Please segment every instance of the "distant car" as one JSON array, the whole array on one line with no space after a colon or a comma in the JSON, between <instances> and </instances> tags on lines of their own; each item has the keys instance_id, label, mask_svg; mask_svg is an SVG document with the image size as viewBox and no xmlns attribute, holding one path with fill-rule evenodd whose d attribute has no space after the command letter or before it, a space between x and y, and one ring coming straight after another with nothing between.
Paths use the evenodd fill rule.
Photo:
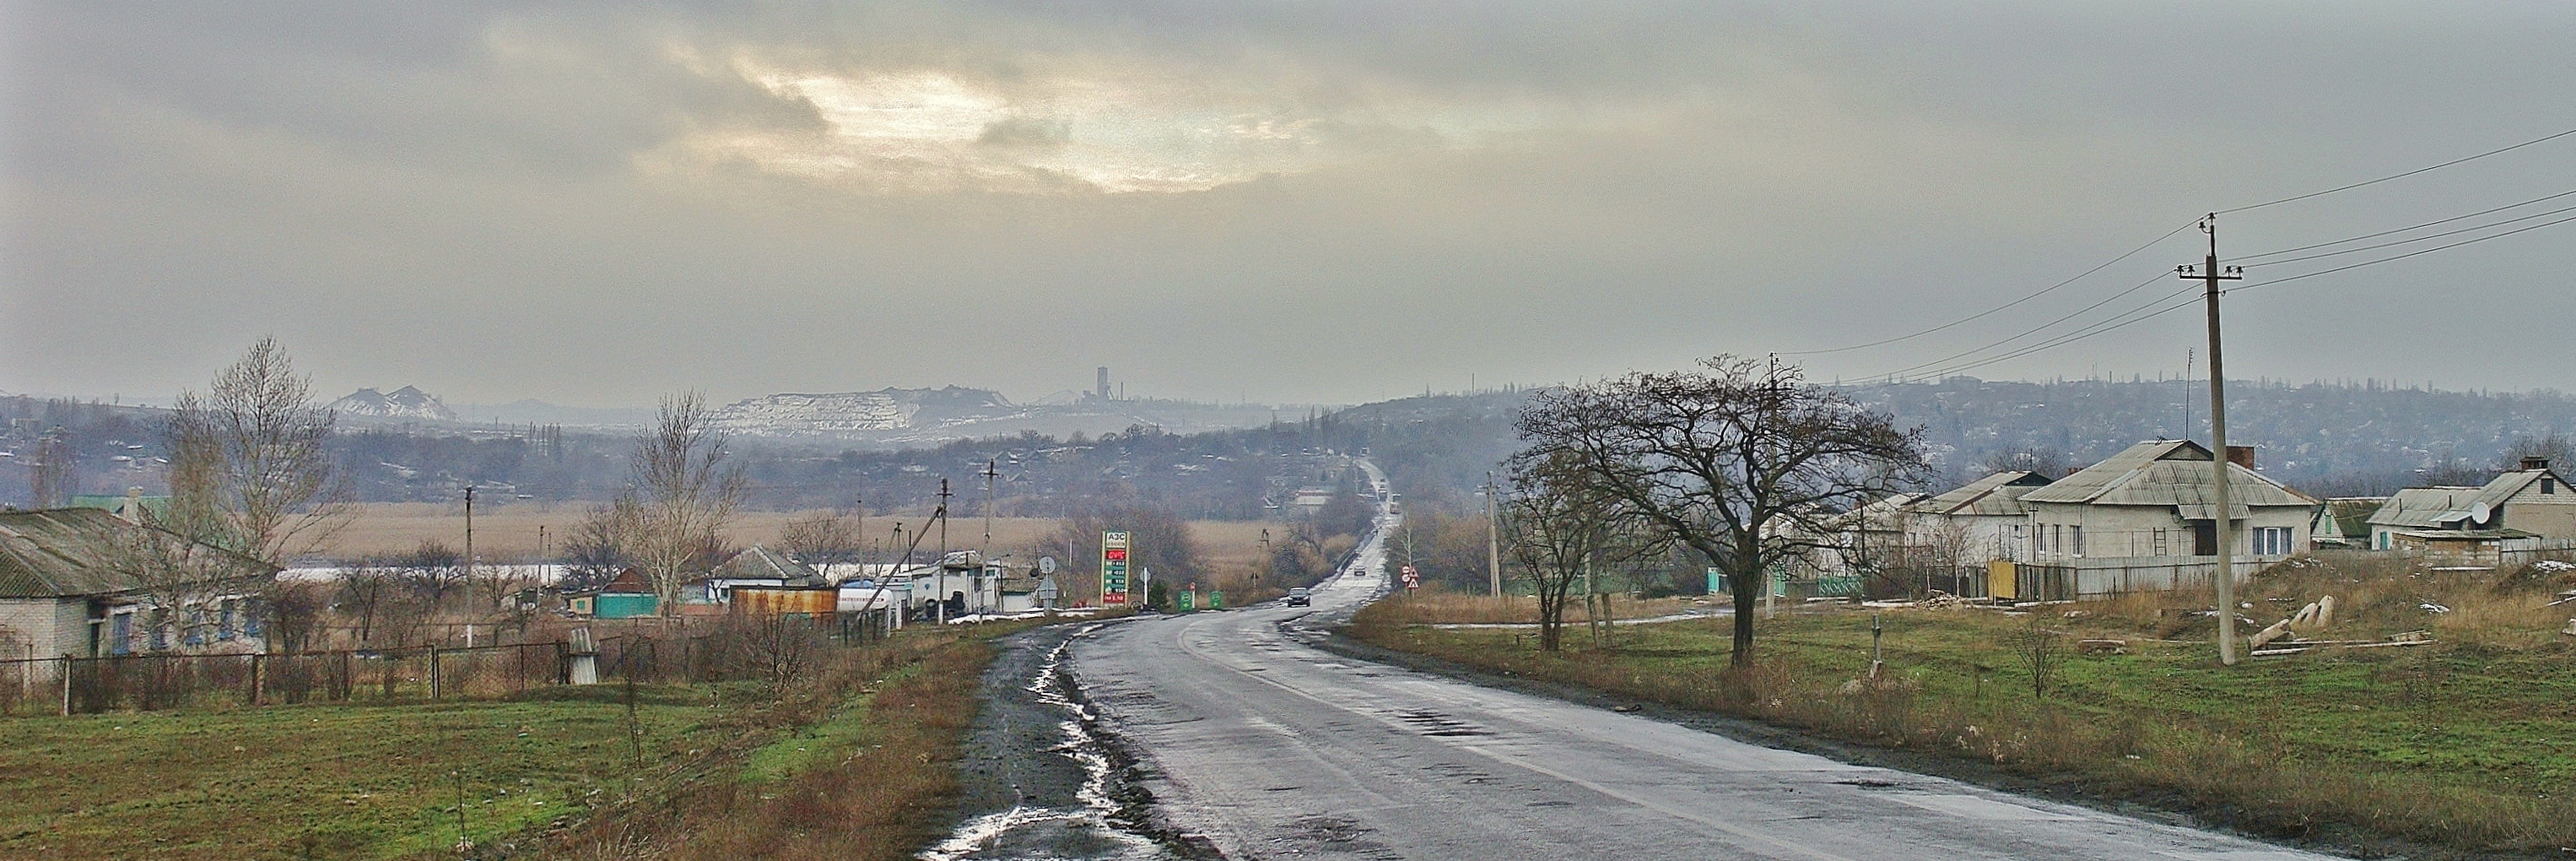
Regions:
<instances>
[{"instance_id":1,"label":"distant car","mask_svg":"<svg viewBox=\"0 0 2576 861\"><path fill-rule=\"evenodd\" d=\"M1311 606L1310 590L1301 587L1290 589L1285 600L1286 606Z\"/></svg>"}]
</instances>

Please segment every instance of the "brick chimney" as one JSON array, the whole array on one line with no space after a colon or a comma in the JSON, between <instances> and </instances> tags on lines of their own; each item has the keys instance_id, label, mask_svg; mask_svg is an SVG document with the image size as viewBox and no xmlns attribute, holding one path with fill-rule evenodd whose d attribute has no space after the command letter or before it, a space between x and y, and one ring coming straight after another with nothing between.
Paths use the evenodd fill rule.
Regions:
<instances>
[{"instance_id":1,"label":"brick chimney","mask_svg":"<svg viewBox=\"0 0 2576 861\"><path fill-rule=\"evenodd\" d=\"M2250 470L2255 469L2255 448L2251 446L2245 446L2229 445L2227 453L2227 458L2230 462Z\"/></svg>"},{"instance_id":2,"label":"brick chimney","mask_svg":"<svg viewBox=\"0 0 2576 861\"><path fill-rule=\"evenodd\" d=\"M2522 471L2532 471L2545 470L2549 468L2550 463L2548 458L2539 456L2524 456L2519 463Z\"/></svg>"}]
</instances>

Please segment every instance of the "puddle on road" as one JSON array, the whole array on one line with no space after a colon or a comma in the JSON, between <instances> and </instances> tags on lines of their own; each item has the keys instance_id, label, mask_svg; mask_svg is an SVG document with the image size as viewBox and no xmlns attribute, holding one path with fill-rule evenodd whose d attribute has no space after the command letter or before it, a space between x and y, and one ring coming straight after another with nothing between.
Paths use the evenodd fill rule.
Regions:
<instances>
[{"instance_id":1,"label":"puddle on road","mask_svg":"<svg viewBox=\"0 0 2576 861\"><path fill-rule=\"evenodd\" d=\"M1077 762L1086 777L1076 794L1080 807L1020 806L971 819L918 857L930 861L965 861L969 859L1009 859L1025 861L1040 859L1082 859L1086 861L1172 861L1177 857L1154 840L1137 832L1110 788L1119 770L1095 725L1097 717L1086 704L1073 700L1063 664L1072 642L1101 627L1095 623L1069 638L1050 653L1036 677L1024 688L1049 707L1060 710L1066 717L1059 725L1062 742L1046 751Z\"/></svg>"}]
</instances>

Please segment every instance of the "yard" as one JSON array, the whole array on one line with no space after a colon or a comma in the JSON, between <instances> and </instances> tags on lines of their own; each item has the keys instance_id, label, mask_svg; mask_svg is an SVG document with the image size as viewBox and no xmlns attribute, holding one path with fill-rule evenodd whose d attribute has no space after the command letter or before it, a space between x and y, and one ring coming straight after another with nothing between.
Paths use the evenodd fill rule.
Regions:
<instances>
[{"instance_id":1,"label":"yard","mask_svg":"<svg viewBox=\"0 0 2576 861\"><path fill-rule=\"evenodd\" d=\"M619 791L637 772L637 749L649 768L681 756L735 709L717 701L712 689L652 688L641 690L635 718L642 731L641 746L626 742L627 714L616 686L561 689L558 697L502 702L377 705L322 704L199 711L182 710L0 720L0 840L0 856L61 859L307 857L406 857L455 846L460 825L479 843L566 816Z\"/></svg>"},{"instance_id":2,"label":"yard","mask_svg":"<svg viewBox=\"0 0 2576 861\"><path fill-rule=\"evenodd\" d=\"M2576 843L2576 696L2576 643L2556 630L2576 608L2547 606L2568 583L2553 575L2516 577L2311 561L2266 572L2246 595L2258 628L2325 594L2339 594L2345 615L2312 638L2378 641L2409 630L2427 630L2435 642L2413 647L2321 648L2298 655L2252 658L2232 670L2217 666L2205 596L2175 595L2035 607L2016 614L1987 609L1824 609L1760 622L1755 671L1730 675L1728 619L1636 626L1599 645L1572 629L1563 654L1537 653L1526 630L1408 625L1400 608L1365 611L1350 631L1364 641L1524 676L1583 685L1626 697L1742 716L2093 797L2138 801L2261 833L2364 845L2393 839L2425 847L2529 853ZM1882 629L1880 674L1869 678L1873 619ZM2123 641L2120 653L2084 654L2084 639Z\"/></svg>"}]
</instances>

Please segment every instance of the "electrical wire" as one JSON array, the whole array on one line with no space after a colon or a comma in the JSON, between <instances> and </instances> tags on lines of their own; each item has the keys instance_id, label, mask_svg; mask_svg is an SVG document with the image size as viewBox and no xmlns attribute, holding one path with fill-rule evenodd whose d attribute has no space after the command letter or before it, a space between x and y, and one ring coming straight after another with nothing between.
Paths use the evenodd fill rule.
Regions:
<instances>
[{"instance_id":1,"label":"electrical wire","mask_svg":"<svg viewBox=\"0 0 2576 861\"><path fill-rule=\"evenodd\" d=\"M2224 291L2230 293L2291 281L2351 270L2477 243L2565 223L2576 221L2576 216L2568 216L2559 219L2502 232L2376 259L2264 281L2244 284Z\"/></svg>"},{"instance_id":2,"label":"electrical wire","mask_svg":"<svg viewBox=\"0 0 2576 861\"><path fill-rule=\"evenodd\" d=\"M2304 261L2416 243L2444 237L2490 229L2520 222L2576 211L2576 207L2567 207L2506 220L2411 238L2285 259L2243 264L2246 268Z\"/></svg>"},{"instance_id":3,"label":"electrical wire","mask_svg":"<svg viewBox=\"0 0 2576 861\"><path fill-rule=\"evenodd\" d=\"M1945 357L1876 376L1900 377L1922 369L1941 365L2012 342L2055 326L2133 293L2166 277L2163 272L2145 281L2063 316L1999 340Z\"/></svg>"},{"instance_id":4,"label":"electrical wire","mask_svg":"<svg viewBox=\"0 0 2576 861\"><path fill-rule=\"evenodd\" d=\"M2570 135L2576 135L2576 127L2528 141L2430 166L2314 192L2291 196L2230 209L2218 210L2215 214L2226 214L2245 211L2327 195L2412 176L2516 150Z\"/></svg>"},{"instance_id":5,"label":"electrical wire","mask_svg":"<svg viewBox=\"0 0 2576 861\"><path fill-rule=\"evenodd\" d=\"M2516 203L2402 228L2361 235L2333 241L2245 255L2230 259L2226 262L2239 264L2259 258L2322 248L2437 226L2455 221L2491 214L2576 194L2576 190L2570 190Z\"/></svg>"},{"instance_id":6,"label":"electrical wire","mask_svg":"<svg viewBox=\"0 0 2576 861\"><path fill-rule=\"evenodd\" d=\"M2187 222L2150 241L2077 275L2048 287L1970 316L1908 334L1866 343L1836 348L1777 352L1781 356L1814 355L1845 352L1900 342L1941 331L1998 313L2049 293L2106 269L2152 247L2193 226L2196 222Z\"/></svg>"}]
</instances>

